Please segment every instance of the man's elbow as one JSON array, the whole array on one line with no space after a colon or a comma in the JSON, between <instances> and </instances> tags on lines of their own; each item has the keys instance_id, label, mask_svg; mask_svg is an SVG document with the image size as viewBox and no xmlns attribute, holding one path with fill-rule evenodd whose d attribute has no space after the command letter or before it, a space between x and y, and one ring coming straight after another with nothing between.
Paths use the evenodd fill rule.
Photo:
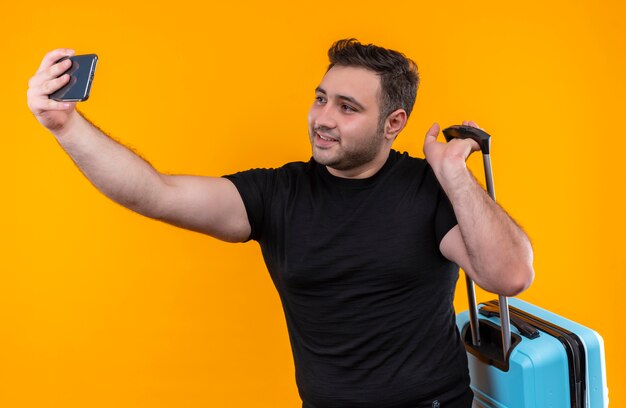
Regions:
<instances>
[{"instance_id":1,"label":"man's elbow","mask_svg":"<svg viewBox=\"0 0 626 408\"><path fill-rule=\"evenodd\" d=\"M508 272L512 272L506 286L502 289L501 294L510 297L516 296L529 288L534 279L534 270L531 256L530 258L520 262L516 265L510 268Z\"/></svg>"}]
</instances>

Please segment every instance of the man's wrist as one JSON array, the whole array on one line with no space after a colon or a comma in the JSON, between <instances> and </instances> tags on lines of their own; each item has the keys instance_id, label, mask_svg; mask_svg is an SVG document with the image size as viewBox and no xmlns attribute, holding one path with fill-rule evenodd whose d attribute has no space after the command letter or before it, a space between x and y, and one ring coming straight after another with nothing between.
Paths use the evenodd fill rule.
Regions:
<instances>
[{"instance_id":1,"label":"man's wrist","mask_svg":"<svg viewBox=\"0 0 626 408\"><path fill-rule=\"evenodd\" d=\"M51 131L58 141L67 138L77 130L81 125L81 121L85 121L77 110L73 110L69 115L67 120L63 126L57 129Z\"/></svg>"},{"instance_id":2,"label":"man's wrist","mask_svg":"<svg viewBox=\"0 0 626 408\"><path fill-rule=\"evenodd\" d=\"M440 183L448 195L452 191L456 190L460 188L467 187L473 178L472 174L467 167L465 161L452 162L449 162L442 166L441 167L437 175Z\"/></svg>"}]
</instances>

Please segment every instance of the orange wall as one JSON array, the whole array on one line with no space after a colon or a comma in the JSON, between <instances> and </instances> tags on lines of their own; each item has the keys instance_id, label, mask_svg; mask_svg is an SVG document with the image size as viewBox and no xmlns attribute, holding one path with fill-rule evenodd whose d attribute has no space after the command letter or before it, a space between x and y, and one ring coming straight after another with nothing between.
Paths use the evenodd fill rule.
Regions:
<instances>
[{"instance_id":1,"label":"orange wall","mask_svg":"<svg viewBox=\"0 0 626 408\"><path fill-rule=\"evenodd\" d=\"M28 80L48 49L71 46L80 53L98 52L100 60L90 100L80 105L86 114L115 137L134 147L164 172L219 175L257 166L273 166L310 157L305 124L307 111L326 64L325 52L334 39L350 36L404 51L418 62L423 80L414 114L395 147L420 156L423 135L433 120L448 125L473 118L493 135L493 162L498 199L531 235L536 253L536 282L521 297L598 330L605 339L611 401L613 407L626 406L623 314L626 285L624 238L624 134L625 8L622 2L567 1L508 3L496 2L311 2L292 7L293 2L228 2L218 7L185 0L173 2L51 2L37 1L3 4L0 20L3 57L0 65L2 122L0 272L0 407L295 407L299 403L282 311L255 244L226 244L137 216L102 197L83 177L27 109L25 95ZM460 285L457 310L465 309L464 287ZM472 157L471 166L480 174L480 158Z\"/></svg>"}]
</instances>

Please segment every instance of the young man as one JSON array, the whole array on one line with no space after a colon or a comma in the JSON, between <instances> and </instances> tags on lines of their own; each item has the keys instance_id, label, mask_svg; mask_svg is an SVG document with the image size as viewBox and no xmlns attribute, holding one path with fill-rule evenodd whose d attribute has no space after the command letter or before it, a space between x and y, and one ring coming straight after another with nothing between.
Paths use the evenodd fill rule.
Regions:
<instances>
[{"instance_id":1,"label":"young man","mask_svg":"<svg viewBox=\"0 0 626 408\"><path fill-rule=\"evenodd\" d=\"M452 299L460 265L477 284L492 292L513 296L528 287L533 279L532 250L526 235L485 193L467 169L465 159L479 147L472 140L455 140L447 144L436 141L439 130L437 123L427 132L424 144L425 161L391 150L392 143L403 129L414 105L418 81L416 64L398 52L349 40L340 40L329 49L330 66L316 90L316 97L309 113L309 134L314 157L308 162L289 163L278 169L251 170L220 178L164 175L93 126L76 111L74 104L55 102L46 97L68 81L67 75L57 77L68 68L69 61L54 62L73 51L61 49L48 53L29 85L28 105L42 125L48 128L90 181L111 199L141 214L231 242L257 240L284 307L295 363L298 388L305 408L352 407L470 407L472 401L465 352L456 327Z\"/></svg>"}]
</instances>

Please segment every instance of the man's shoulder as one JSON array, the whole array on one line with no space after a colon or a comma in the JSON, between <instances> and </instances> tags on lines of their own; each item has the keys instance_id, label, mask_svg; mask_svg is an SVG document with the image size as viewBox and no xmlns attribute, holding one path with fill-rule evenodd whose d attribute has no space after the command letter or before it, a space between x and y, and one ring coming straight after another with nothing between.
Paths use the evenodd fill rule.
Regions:
<instances>
[{"instance_id":1,"label":"man's shoulder","mask_svg":"<svg viewBox=\"0 0 626 408\"><path fill-rule=\"evenodd\" d=\"M390 153L390 158L393 162L395 164L400 167L415 169L421 169L429 167L428 162L423 158L411 156L407 151L401 152L392 149Z\"/></svg>"},{"instance_id":2,"label":"man's shoulder","mask_svg":"<svg viewBox=\"0 0 626 408\"><path fill-rule=\"evenodd\" d=\"M406 160L411 162L420 163L425 163L426 161L424 158L412 156L409 152L403 151L402 152L392 149L391 148L390 154L395 156L398 159Z\"/></svg>"},{"instance_id":3,"label":"man's shoulder","mask_svg":"<svg viewBox=\"0 0 626 408\"><path fill-rule=\"evenodd\" d=\"M311 158L309 161L295 161L286 163L276 169L277 171L292 172L308 172L314 169L317 163Z\"/></svg>"},{"instance_id":4,"label":"man's shoulder","mask_svg":"<svg viewBox=\"0 0 626 408\"><path fill-rule=\"evenodd\" d=\"M264 170L270 173L273 178L278 181L286 181L305 178L315 174L315 169L317 164L312 158L308 161L298 161L288 162L278 167L269 168Z\"/></svg>"},{"instance_id":5,"label":"man's shoulder","mask_svg":"<svg viewBox=\"0 0 626 408\"><path fill-rule=\"evenodd\" d=\"M315 163L312 159L308 162L300 161L288 162L282 165L275 167L270 166L266 167L255 167L239 171L233 174L225 175L225 177L242 176L267 175L283 175L307 172L311 170L314 167Z\"/></svg>"}]
</instances>

